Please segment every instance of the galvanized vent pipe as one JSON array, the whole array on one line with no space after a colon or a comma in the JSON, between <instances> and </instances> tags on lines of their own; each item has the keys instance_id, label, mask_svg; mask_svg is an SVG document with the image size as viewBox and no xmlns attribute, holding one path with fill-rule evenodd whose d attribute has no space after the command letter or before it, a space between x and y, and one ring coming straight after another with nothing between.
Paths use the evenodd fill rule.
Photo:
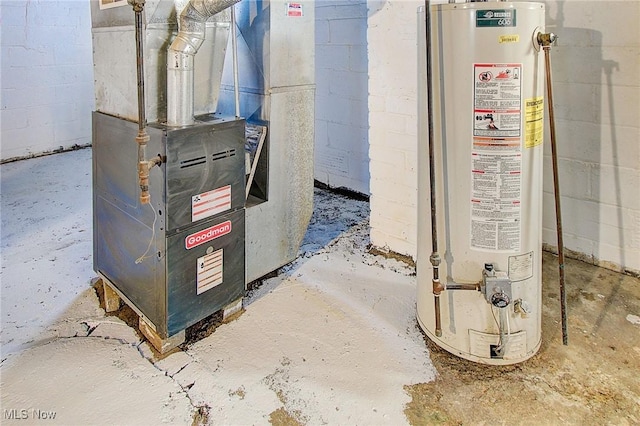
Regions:
<instances>
[{"instance_id":1,"label":"galvanized vent pipe","mask_svg":"<svg viewBox=\"0 0 640 426\"><path fill-rule=\"evenodd\" d=\"M239 2L241 0L191 0L179 15L179 33L168 50L167 63L167 125L172 126L181 126L193 124L194 98L194 57L205 39L206 21L213 16Z\"/></svg>"}]
</instances>

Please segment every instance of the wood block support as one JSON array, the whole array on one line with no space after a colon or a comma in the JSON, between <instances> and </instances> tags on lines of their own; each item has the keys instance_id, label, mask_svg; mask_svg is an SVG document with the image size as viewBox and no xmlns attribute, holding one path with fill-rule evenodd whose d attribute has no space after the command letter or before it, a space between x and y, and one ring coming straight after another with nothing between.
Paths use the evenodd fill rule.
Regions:
<instances>
[{"instance_id":1,"label":"wood block support","mask_svg":"<svg viewBox=\"0 0 640 426\"><path fill-rule=\"evenodd\" d=\"M120 306L121 299L117 293L106 281L107 280L102 280L103 295L105 312L109 313L118 310Z\"/></svg>"},{"instance_id":2,"label":"wood block support","mask_svg":"<svg viewBox=\"0 0 640 426\"><path fill-rule=\"evenodd\" d=\"M139 331L148 339L151 344L160 354L164 354L177 347L185 341L185 330L183 330L170 337L166 338L161 337L151 325L147 323L143 317L139 317Z\"/></svg>"},{"instance_id":3,"label":"wood block support","mask_svg":"<svg viewBox=\"0 0 640 426\"><path fill-rule=\"evenodd\" d=\"M241 297L227 305L223 309L223 322L227 322L231 321L236 318L243 309L243 298Z\"/></svg>"}]
</instances>

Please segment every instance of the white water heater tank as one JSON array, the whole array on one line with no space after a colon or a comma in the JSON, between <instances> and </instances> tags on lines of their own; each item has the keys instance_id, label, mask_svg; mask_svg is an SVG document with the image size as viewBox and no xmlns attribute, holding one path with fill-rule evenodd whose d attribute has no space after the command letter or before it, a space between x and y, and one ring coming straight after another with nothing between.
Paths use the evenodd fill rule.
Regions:
<instances>
[{"instance_id":1,"label":"white water heater tank","mask_svg":"<svg viewBox=\"0 0 640 426\"><path fill-rule=\"evenodd\" d=\"M440 4L430 6L431 31L427 38L424 7L420 12L421 41L431 42L432 102L437 241L440 258L439 278L444 288L435 298L433 288L432 245L427 114L426 44L420 47L420 114L417 278L418 282L417 317L420 325L429 338L444 349L463 358L486 364L512 364L528 359L536 353L541 344L541 269L543 126L543 106L544 58L536 42L537 32L544 32L544 5L540 3L502 1Z\"/></svg>"}]
</instances>

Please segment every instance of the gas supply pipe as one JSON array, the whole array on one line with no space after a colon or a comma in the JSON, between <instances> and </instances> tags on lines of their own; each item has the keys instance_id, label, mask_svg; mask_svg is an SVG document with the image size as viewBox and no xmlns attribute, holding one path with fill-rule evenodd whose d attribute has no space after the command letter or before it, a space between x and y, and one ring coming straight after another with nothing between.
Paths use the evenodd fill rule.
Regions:
<instances>
[{"instance_id":1,"label":"gas supply pipe","mask_svg":"<svg viewBox=\"0 0 640 426\"><path fill-rule=\"evenodd\" d=\"M141 191L139 199L141 204L150 204L149 183L149 170L156 165L160 165L162 162L160 156L150 160L146 160L146 146L150 139L146 131L146 115L145 100L144 77L144 62L143 53L144 51L142 29L142 16L145 4L145 0L129 0L128 3L132 6L135 13L136 62L137 66L138 118L138 133L135 139L138 146L137 166L139 185Z\"/></svg>"}]
</instances>

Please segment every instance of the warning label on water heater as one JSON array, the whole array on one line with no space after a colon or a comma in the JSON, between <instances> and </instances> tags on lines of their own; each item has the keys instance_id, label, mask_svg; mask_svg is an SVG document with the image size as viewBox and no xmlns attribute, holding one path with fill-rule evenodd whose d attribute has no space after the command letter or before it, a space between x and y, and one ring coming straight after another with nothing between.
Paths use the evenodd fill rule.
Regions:
<instances>
[{"instance_id":1,"label":"warning label on water heater","mask_svg":"<svg viewBox=\"0 0 640 426\"><path fill-rule=\"evenodd\" d=\"M521 64L474 64L474 136L497 137L521 137Z\"/></svg>"},{"instance_id":2,"label":"warning label on water heater","mask_svg":"<svg viewBox=\"0 0 640 426\"><path fill-rule=\"evenodd\" d=\"M543 97L535 97L537 98L525 99L525 144L526 148L531 148L543 144L543 119L544 101Z\"/></svg>"},{"instance_id":3,"label":"warning label on water heater","mask_svg":"<svg viewBox=\"0 0 640 426\"><path fill-rule=\"evenodd\" d=\"M471 248L504 252L516 252L520 250L521 240L521 174L522 170L521 79L521 64L474 64L474 113L471 158L471 243Z\"/></svg>"}]
</instances>

